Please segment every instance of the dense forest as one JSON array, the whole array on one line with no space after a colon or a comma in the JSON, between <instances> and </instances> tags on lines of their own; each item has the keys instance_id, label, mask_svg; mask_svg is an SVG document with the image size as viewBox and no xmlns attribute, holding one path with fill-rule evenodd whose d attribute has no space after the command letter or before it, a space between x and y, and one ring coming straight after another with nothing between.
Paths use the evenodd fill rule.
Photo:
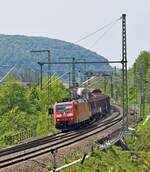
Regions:
<instances>
[{"instance_id":1,"label":"dense forest","mask_svg":"<svg viewBox=\"0 0 150 172\"><path fill-rule=\"evenodd\" d=\"M38 64L36 63L39 61L48 61L48 54L47 52L37 53L31 53L32 50L50 50L50 56L51 62L71 61L71 59L63 59L66 58L75 58L77 62L78 61L79 61L83 62L84 60L89 61L107 61L107 59L102 56L95 53L78 45L60 40L43 37L33 37L14 35L0 35L0 65L4 65L5 67L1 67L0 70L0 76L2 76L15 64L15 68L14 73L20 75L28 70L36 75L37 71L40 69ZM55 72L59 74L59 75L64 73L65 72L71 71L71 69L72 65L68 65L68 64L61 65L57 64L58 65L52 65L51 68L51 73ZM107 63L102 63L104 64L93 64L87 65L87 71L98 70L112 70L111 66ZM79 64L80 65L76 65L76 70L84 70L82 66ZM43 68L44 72L47 73L47 65L44 65ZM29 76L28 78L23 80L27 81L29 80Z\"/></svg>"}]
</instances>

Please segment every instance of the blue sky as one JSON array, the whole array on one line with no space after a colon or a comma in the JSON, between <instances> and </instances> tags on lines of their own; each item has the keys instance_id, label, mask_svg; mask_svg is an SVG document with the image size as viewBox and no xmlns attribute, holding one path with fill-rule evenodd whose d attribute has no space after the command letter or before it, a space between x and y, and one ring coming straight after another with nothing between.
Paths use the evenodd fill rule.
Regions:
<instances>
[{"instance_id":1,"label":"blue sky","mask_svg":"<svg viewBox=\"0 0 150 172\"><path fill-rule=\"evenodd\" d=\"M2 34L9 34L14 35L14 34L34 36L41 36L59 39L71 42L74 42L84 36L94 31L108 23L120 17L122 13L126 13L127 17L127 39L128 61L128 67L132 66L133 63L141 51L144 50L150 51L150 1L148 0L80 0L0 0L0 23L1 21L0 32ZM91 50L103 55L110 60L121 60L121 21L118 21L104 37L98 41L96 45L91 48ZM89 48L106 30L102 31L104 32L99 32L94 36L84 41L79 43L79 45Z\"/></svg>"}]
</instances>

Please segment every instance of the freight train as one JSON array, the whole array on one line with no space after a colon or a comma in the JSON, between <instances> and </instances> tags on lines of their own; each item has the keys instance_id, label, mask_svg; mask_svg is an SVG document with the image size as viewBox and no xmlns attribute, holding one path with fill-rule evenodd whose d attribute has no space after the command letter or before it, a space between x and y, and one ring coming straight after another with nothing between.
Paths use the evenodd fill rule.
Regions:
<instances>
[{"instance_id":1,"label":"freight train","mask_svg":"<svg viewBox=\"0 0 150 172\"><path fill-rule=\"evenodd\" d=\"M109 113L111 108L110 104L110 100L109 96L102 94L102 92L98 89L93 90L91 91L83 88L79 88L77 92L77 96L78 95L76 99L69 101L56 102L54 105L53 109L54 115L55 127L58 129L63 130L71 128L76 128L84 125L87 124L94 119L99 119L105 116Z\"/></svg>"}]
</instances>

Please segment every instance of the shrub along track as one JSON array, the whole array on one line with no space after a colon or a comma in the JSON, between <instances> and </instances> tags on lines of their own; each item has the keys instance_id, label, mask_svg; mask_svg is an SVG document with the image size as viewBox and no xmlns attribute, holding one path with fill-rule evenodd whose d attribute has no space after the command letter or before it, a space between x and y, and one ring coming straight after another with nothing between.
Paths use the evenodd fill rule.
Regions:
<instances>
[{"instance_id":1,"label":"shrub along track","mask_svg":"<svg viewBox=\"0 0 150 172\"><path fill-rule=\"evenodd\" d=\"M49 136L42 138L13 147L1 150L0 151L0 169L7 167L11 165L17 164L17 163L25 161L35 157L43 155L52 151L53 150L59 149L61 148L77 142L84 139L101 132L111 127L116 124L122 120L122 116L121 109L117 105L113 105L113 107L115 111L112 115L102 120L98 120L92 124L93 125L87 127L86 130L83 128L77 130L65 132L60 132L51 136ZM116 130L118 129L117 127Z\"/></svg>"}]
</instances>

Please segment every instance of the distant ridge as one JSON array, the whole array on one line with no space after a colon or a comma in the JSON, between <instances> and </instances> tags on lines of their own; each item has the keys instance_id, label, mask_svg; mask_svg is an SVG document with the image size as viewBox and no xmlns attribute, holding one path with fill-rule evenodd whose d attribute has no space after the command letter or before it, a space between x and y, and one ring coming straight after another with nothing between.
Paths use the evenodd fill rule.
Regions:
<instances>
[{"instance_id":1,"label":"distant ridge","mask_svg":"<svg viewBox=\"0 0 150 172\"><path fill-rule=\"evenodd\" d=\"M47 61L47 54L31 54L30 50L35 50L50 49L51 51L51 57L52 61L61 61L61 58L71 58L73 57L77 59L85 59L88 61L107 61L107 59L100 55L96 54L96 53L75 44L60 40L43 37L35 37L16 35L4 35L0 34L0 65L11 65L16 64L16 67L19 71L29 69L34 70L32 71L39 69L39 66L37 65L37 61ZM93 64L87 65L87 71L111 70L112 69L110 65L106 63L107 64ZM62 73L66 71L71 69L71 66L65 65L53 65L51 70L56 71L58 68L60 73ZM77 68L82 70L80 65L78 65ZM46 72L47 68L45 67L44 71Z\"/></svg>"}]
</instances>

